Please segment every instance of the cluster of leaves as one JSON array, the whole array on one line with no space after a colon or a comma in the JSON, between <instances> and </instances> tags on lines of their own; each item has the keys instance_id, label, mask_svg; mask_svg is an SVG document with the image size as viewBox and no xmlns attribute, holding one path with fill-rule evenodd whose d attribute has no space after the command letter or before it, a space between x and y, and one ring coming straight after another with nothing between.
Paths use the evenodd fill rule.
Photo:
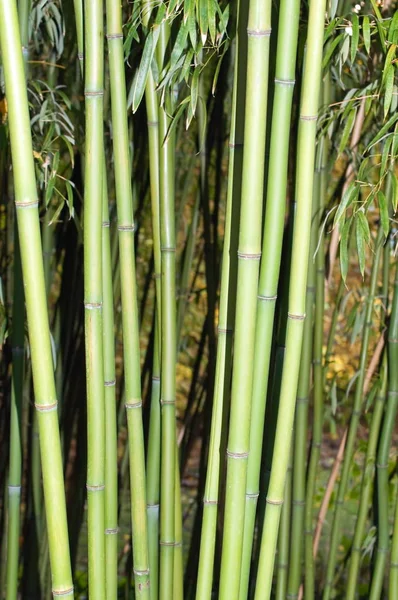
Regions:
<instances>
[{"instance_id":1,"label":"cluster of leaves","mask_svg":"<svg viewBox=\"0 0 398 600\"><path fill-rule=\"evenodd\" d=\"M372 11L359 16L354 10L347 18L339 16L331 19L325 33L325 51L323 65L324 69L329 69L341 100L329 106L320 121L320 134L328 136L334 145L335 157L342 157L354 167L355 178L346 189L336 210L333 226L339 226L341 236L340 247L340 257L342 276L346 279L348 268L349 242L354 234L360 270L364 274L366 245L372 247L372 237L368 214L377 210L385 238L389 235L392 215L396 213L398 202L398 181L394 170L398 148L398 88L396 82L396 55L398 39L398 12L387 18L383 17L375 1L371 0ZM351 140L354 130L359 126L361 130L360 141L354 149Z\"/></svg>"},{"instance_id":2,"label":"cluster of leaves","mask_svg":"<svg viewBox=\"0 0 398 600\"><path fill-rule=\"evenodd\" d=\"M136 112L142 100L150 71L156 87L160 94L162 106L165 101L166 94L172 90L179 101L177 108L172 110L174 114L173 127L185 111L187 111L186 126L188 128L196 112L198 102L201 102L199 91L199 81L200 75L213 58L217 58L217 65L214 71L212 89L214 93L222 60L229 46L229 39L227 31L230 4L213 0L171 0L158 4L155 11L148 7L140 8L140 3L135 3L131 17L127 25L127 33L124 47L127 60L134 54L133 40L140 42L140 34L143 41L142 55L131 86L128 98L128 105ZM156 53L161 29L164 25L170 30L169 50L163 57Z\"/></svg>"},{"instance_id":3,"label":"cluster of leaves","mask_svg":"<svg viewBox=\"0 0 398 600\"><path fill-rule=\"evenodd\" d=\"M57 58L62 55L64 48L65 29L61 3L60 0L37 0L32 7L31 15L29 21L29 39L31 39L34 45L36 53L39 54L44 43L50 42L52 50Z\"/></svg>"}]
</instances>

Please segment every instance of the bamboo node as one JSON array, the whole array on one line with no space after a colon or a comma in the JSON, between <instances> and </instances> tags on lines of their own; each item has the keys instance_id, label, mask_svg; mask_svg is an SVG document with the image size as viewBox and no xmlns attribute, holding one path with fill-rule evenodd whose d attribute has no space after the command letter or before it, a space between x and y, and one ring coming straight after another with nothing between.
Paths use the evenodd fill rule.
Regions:
<instances>
[{"instance_id":1,"label":"bamboo node","mask_svg":"<svg viewBox=\"0 0 398 600\"><path fill-rule=\"evenodd\" d=\"M89 310L100 309L102 309L102 302L92 302L94 303L88 302L84 302L84 307Z\"/></svg>"},{"instance_id":2,"label":"bamboo node","mask_svg":"<svg viewBox=\"0 0 398 600\"><path fill-rule=\"evenodd\" d=\"M9 495L15 495L20 496L21 492L21 485L8 485L8 489Z\"/></svg>"},{"instance_id":3,"label":"bamboo node","mask_svg":"<svg viewBox=\"0 0 398 600\"><path fill-rule=\"evenodd\" d=\"M288 86L294 86L296 82L295 79L287 79L275 78L274 81L277 84Z\"/></svg>"},{"instance_id":4,"label":"bamboo node","mask_svg":"<svg viewBox=\"0 0 398 600\"><path fill-rule=\"evenodd\" d=\"M83 61L84 57L83 53L78 53L77 56L79 61Z\"/></svg>"},{"instance_id":5,"label":"bamboo node","mask_svg":"<svg viewBox=\"0 0 398 600\"><path fill-rule=\"evenodd\" d=\"M160 381L160 376L155 375L153 376L152 377L152 381Z\"/></svg>"},{"instance_id":6,"label":"bamboo node","mask_svg":"<svg viewBox=\"0 0 398 600\"><path fill-rule=\"evenodd\" d=\"M293 599L298 598L298 594L290 593L289 592L286 596L286 598ZM279 565L279 568L283 567L281 566L283 565ZM285 565L282 566L285 567ZM286 566L287 568L287 565Z\"/></svg>"},{"instance_id":7,"label":"bamboo node","mask_svg":"<svg viewBox=\"0 0 398 600\"><path fill-rule=\"evenodd\" d=\"M288 312L288 318L295 320L304 321L306 315L304 314L296 314Z\"/></svg>"},{"instance_id":8,"label":"bamboo node","mask_svg":"<svg viewBox=\"0 0 398 600\"><path fill-rule=\"evenodd\" d=\"M132 409L141 408L142 406L142 402L141 400L137 402L133 402L125 403L125 407L127 410Z\"/></svg>"},{"instance_id":9,"label":"bamboo node","mask_svg":"<svg viewBox=\"0 0 398 600\"><path fill-rule=\"evenodd\" d=\"M261 295L259 295L257 296L258 300L268 302L274 301L277 299L277 295L269 296Z\"/></svg>"},{"instance_id":10,"label":"bamboo node","mask_svg":"<svg viewBox=\"0 0 398 600\"><path fill-rule=\"evenodd\" d=\"M300 115L300 120L309 121L316 121L318 119L318 115Z\"/></svg>"},{"instance_id":11,"label":"bamboo node","mask_svg":"<svg viewBox=\"0 0 398 600\"><path fill-rule=\"evenodd\" d=\"M117 527L115 528L109 528L105 529L105 534L107 535L118 534L119 530L119 528Z\"/></svg>"},{"instance_id":12,"label":"bamboo node","mask_svg":"<svg viewBox=\"0 0 398 600\"><path fill-rule=\"evenodd\" d=\"M242 148L244 144L241 142L230 142L229 144L229 148L233 149L236 148Z\"/></svg>"},{"instance_id":13,"label":"bamboo node","mask_svg":"<svg viewBox=\"0 0 398 600\"><path fill-rule=\"evenodd\" d=\"M154 273L152 276L153 279L157 280L159 279L160 281L161 277L161 274L157 273Z\"/></svg>"},{"instance_id":14,"label":"bamboo node","mask_svg":"<svg viewBox=\"0 0 398 600\"><path fill-rule=\"evenodd\" d=\"M148 120L147 123L148 126L151 127L155 127L159 125L159 122L157 121L152 121Z\"/></svg>"},{"instance_id":15,"label":"bamboo node","mask_svg":"<svg viewBox=\"0 0 398 600\"><path fill-rule=\"evenodd\" d=\"M312 445L313 448L321 448L321 443L319 442L313 442Z\"/></svg>"},{"instance_id":16,"label":"bamboo node","mask_svg":"<svg viewBox=\"0 0 398 600\"><path fill-rule=\"evenodd\" d=\"M386 469L388 468L388 464L384 464L376 463L376 467L379 469Z\"/></svg>"},{"instance_id":17,"label":"bamboo node","mask_svg":"<svg viewBox=\"0 0 398 600\"><path fill-rule=\"evenodd\" d=\"M388 391L388 395L395 396L397 396L398 395L398 391L390 390Z\"/></svg>"},{"instance_id":18,"label":"bamboo node","mask_svg":"<svg viewBox=\"0 0 398 600\"><path fill-rule=\"evenodd\" d=\"M313 359L313 365L321 365L322 363L323 362L319 359Z\"/></svg>"},{"instance_id":19,"label":"bamboo node","mask_svg":"<svg viewBox=\"0 0 398 600\"><path fill-rule=\"evenodd\" d=\"M278 506L283 504L284 500L282 499L272 499L266 498L266 503L272 505Z\"/></svg>"},{"instance_id":20,"label":"bamboo node","mask_svg":"<svg viewBox=\"0 0 398 600\"><path fill-rule=\"evenodd\" d=\"M247 33L249 37L270 37L271 33L272 30L270 29L263 30L247 29Z\"/></svg>"},{"instance_id":21,"label":"bamboo node","mask_svg":"<svg viewBox=\"0 0 398 600\"><path fill-rule=\"evenodd\" d=\"M86 484L86 488L88 492L96 492L103 491L105 488L105 484L93 485Z\"/></svg>"},{"instance_id":22,"label":"bamboo node","mask_svg":"<svg viewBox=\"0 0 398 600\"><path fill-rule=\"evenodd\" d=\"M38 200L29 200L25 201L15 201L15 205L17 209L30 208L34 208L38 206Z\"/></svg>"},{"instance_id":23,"label":"bamboo node","mask_svg":"<svg viewBox=\"0 0 398 600\"><path fill-rule=\"evenodd\" d=\"M59 597L70 596L74 594L74 587L72 586L73 587L66 589L68 590L52 590L53 597Z\"/></svg>"},{"instance_id":24,"label":"bamboo node","mask_svg":"<svg viewBox=\"0 0 398 600\"><path fill-rule=\"evenodd\" d=\"M103 221L102 223L102 227L105 228L109 228L110 226L110 221Z\"/></svg>"},{"instance_id":25,"label":"bamboo node","mask_svg":"<svg viewBox=\"0 0 398 600\"><path fill-rule=\"evenodd\" d=\"M344 503L344 499L337 499L336 501L336 505L343 505Z\"/></svg>"},{"instance_id":26,"label":"bamboo node","mask_svg":"<svg viewBox=\"0 0 398 600\"><path fill-rule=\"evenodd\" d=\"M165 405L175 405L175 400L164 400L162 399L161 398L160 403L162 406Z\"/></svg>"},{"instance_id":27,"label":"bamboo node","mask_svg":"<svg viewBox=\"0 0 398 600\"><path fill-rule=\"evenodd\" d=\"M123 33L114 33L110 34L106 34L106 37L109 42L109 40L118 39L123 39Z\"/></svg>"},{"instance_id":28,"label":"bamboo node","mask_svg":"<svg viewBox=\"0 0 398 600\"><path fill-rule=\"evenodd\" d=\"M158 503L153 504L147 503L147 509L155 508L159 508L160 506L160 504Z\"/></svg>"},{"instance_id":29,"label":"bamboo node","mask_svg":"<svg viewBox=\"0 0 398 600\"><path fill-rule=\"evenodd\" d=\"M123 232L134 232L135 230L135 225L133 224L131 225L118 225L117 227L118 231Z\"/></svg>"},{"instance_id":30,"label":"bamboo node","mask_svg":"<svg viewBox=\"0 0 398 600\"><path fill-rule=\"evenodd\" d=\"M231 328L225 328L219 327L217 328L218 334L229 334L233 333L233 329Z\"/></svg>"},{"instance_id":31,"label":"bamboo node","mask_svg":"<svg viewBox=\"0 0 398 600\"><path fill-rule=\"evenodd\" d=\"M293 500L292 503L295 506L305 506L305 501L303 500Z\"/></svg>"},{"instance_id":32,"label":"bamboo node","mask_svg":"<svg viewBox=\"0 0 398 600\"><path fill-rule=\"evenodd\" d=\"M261 253L243 253L239 251L237 252L238 258L245 260L260 260L261 256Z\"/></svg>"},{"instance_id":33,"label":"bamboo node","mask_svg":"<svg viewBox=\"0 0 398 600\"><path fill-rule=\"evenodd\" d=\"M104 95L104 91L102 90L84 90L84 95L86 98L95 97L101 97Z\"/></svg>"},{"instance_id":34,"label":"bamboo node","mask_svg":"<svg viewBox=\"0 0 398 600\"><path fill-rule=\"evenodd\" d=\"M353 416L359 416L357 417L361 416L361 411L359 410L353 410L352 413Z\"/></svg>"},{"instance_id":35,"label":"bamboo node","mask_svg":"<svg viewBox=\"0 0 398 600\"><path fill-rule=\"evenodd\" d=\"M54 403L46 405L42 405L35 403L34 405L37 411L40 412L44 412L42 413L56 411L57 409L57 402Z\"/></svg>"},{"instance_id":36,"label":"bamboo node","mask_svg":"<svg viewBox=\"0 0 398 600\"><path fill-rule=\"evenodd\" d=\"M159 545L162 546L167 546L174 547L181 546L181 543L179 542L174 541L170 542L166 541L159 541Z\"/></svg>"},{"instance_id":37,"label":"bamboo node","mask_svg":"<svg viewBox=\"0 0 398 600\"><path fill-rule=\"evenodd\" d=\"M176 252L176 248L174 247L161 247L161 252L167 252L174 253Z\"/></svg>"},{"instance_id":38,"label":"bamboo node","mask_svg":"<svg viewBox=\"0 0 398 600\"><path fill-rule=\"evenodd\" d=\"M104 382L104 386L107 387L112 387L116 385L116 381L114 378L113 380L105 381Z\"/></svg>"},{"instance_id":39,"label":"bamboo node","mask_svg":"<svg viewBox=\"0 0 398 600\"><path fill-rule=\"evenodd\" d=\"M248 493L246 494L246 498L251 499L258 499L259 496L259 492L255 493Z\"/></svg>"},{"instance_id":40,"label":"bamboo node","mask_svg":"<svg viewBox=\"0 0 398 600\"><path fill-rule=\"evenodd\" d=\"M218 500L205 499L205 497L203 500L203 504L208 505L218 505Z\"/></svg>"},{"instance_id":41,"label":"bamboo node","mask_svg":"<svg viewBox=\"0 0 398 600\"><path fill-rule=\"evenodd\" d=\"M297 403L307 403L308 401L308 396L304 397L297 397L296 400Z\"/></svg>"},{"instance_id":42,"label":"bamboo node","mask_svg":"<svg viewBox=\"0 0 398 600\"><path fill-rule=\"evenodd\" d=\"M394 568L398 568L398 563L394 562L390 562L390 567Z\"/></svg>"},{"instance_id":43,"label":"bamboo node","mask_svg":"<svg viewBox=\"0 0 398 600\"><path fill-rule=\"evenodd\" d=\"M248 458L249 454L249 452L246 452L238 453L227 450L226 454L227 454L228 457L235 459L244 459Z\"/></svg>"},{"instance_id":44,"label":"bamboo node","mask_svg":"<svg viewBox=\"0 0 398 600\"><path fill-rule=\"evenodd\" d=\"M142 576L149 575L150 572L149 567L148 569L142 570L133 569L134 574L137 576Z\"/></svg>"}]
</instances>

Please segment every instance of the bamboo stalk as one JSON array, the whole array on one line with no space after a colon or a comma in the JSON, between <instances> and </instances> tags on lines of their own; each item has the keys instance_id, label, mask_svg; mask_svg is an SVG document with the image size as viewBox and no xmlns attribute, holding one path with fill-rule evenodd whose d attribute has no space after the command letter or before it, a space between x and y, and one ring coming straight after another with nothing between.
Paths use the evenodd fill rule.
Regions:
<instances>
[{"instance_id":1,"label":"bamboo stalk","mask_svg":"<svg viewBox=\"0 0 398 600\"><path fill-rule=\"evenodd\" d=\"M384 418L380 434L376 465L377 473L377 490L378 516L377 549L369 596L370 600L376 600L381 597L386 562L389 545L388 494L389 485L388 474L389 453L398 409L398 371L396 367L398 362L398 273L396 270L392 305L388 335L388 392Z\"/></svg>"},{"instance_id":2,"label":"bamboo stalk","mask_svg":"<svg viewBox=\"0 0 398 600\"><path fill-rule=\"evenodd\" d=\"M387 389L387 358L385 353L382 367L380 389L376 396L369 432L367 449L361 487L359 506L351 552L346 591L346 596L347 600L354 600L356 595L357 587L357 582L362 551L362 544L373 485L377 447L380 427L383 415L384 408Z\"/></svg>"},{"instance_id":3,"label":"bamboo stalk","mask_svg":"<svg viewBox=\"0 0 398 600\"><path fill-rule=\"evenodd\" d=\"M103 281L103 342L104 364L104 391L105 413L105 520L106 599L117 598L118 570L118 497L117 444L116 403L115 387L116 383L115 366L114 318L113 307L113 294L111 258L109 210L108 201L107 180L104 164L103 181L102 261Z\"/></svg>"},{"instance_id":4,"label":"bamboo stalk","mask_svg":"<svg viewBox=\"0 0 398 600\"><path fill-rule=\"evenodd\" d=\"M175 278L176 269L175 262L175 209L174 154L174 134L166 138L172 112L170 94L166 91L166 105L159 107L160 179L160 226L162 282L161 287L161 318L162 326L161 349L161 488L160 501L160 578L159 582L160 600L168 600L173 597L175 540L175 480L176 412L175 408L176 390L175 372L176 368L176 301ZM162 65L165 56L170 34L169 24L165 21L160 27L158 46L158 65Z\"/></svg>"},{"instance_id":5,"label":"bamboo stalk","mask_svg":"<svg viewBox=\"0 0 398 600\"><path fill-rule=\"evenodd\" d=\"M395 511L394 523L392 539L391 546L390 565L389 580L389 598L394 598L398 596L398 498L397 496Z\"/></svg>"},{"instance_id":6,"label":"bamboo stalk","mask_svg":"<svg viewBox=\"0 0 398 600\"><path fill-rule=\"evenodd\" d=\"M121 4L114 0L107 0L107 34L109 57L113 135L116 195L118 219L119 255L121 270L121 290L124 360L124 366L127 418L128 423L131 494L131 512L133 539L133 565L136 597L144 600L149 598L150 577L149 568L145 459L141 391L139 334L137 299L137 288L134 255L134 230L133 207L127 115L126 86L125 82Z\"/></svg>"},{"instance_id":7,"label":"bamboo stalk","mask_svg":"<svg viewBox=\"0 0 398 600\"><path fill-rule=\"evenodd\" d=\"M296 195L297 207L293 238L285 360L283 368L279 407L272 464L257 576L255 600L267 600L271 593L272 579L279 522L290 449L295 407L305 315L305 298L309 255L315 156L316 126L319 100L324 22L326 1L310 1L307 40L307 49L303 75L303 82L298 137Z\"/></svg>"},{"instance_id":8,"label":"bamboo stalk","mask_svg":"<svg viewBox=\"0 0 398 600\"><path fill-rule=\"evenodd\" d=\"M90 595L99 600L105 599L106 590L105 577L105 429L103 345L102 218L103 176L103 3L100 1L84 3L85 90L86 124L86 148L84 170L84 303L87 403L87 443L88 451L87 474L88 535L88 580Z\"/></svg>"},{"instance_id":9,"label":"bamboo stalk","mask_svg":"<svg viewBox=\"0 0 398 600\"><path fill-rule=\"evenodd\" d=\"M253 363L255 352L256 309L260 258L261 254L261 229L263 201L267 95L268 87L268 62L271 3L251 0L248 15L248 48L246 94L246 111L244 137L239 241L235 331L230 422L229 427L227 455L227 475L220 585L220 600L236 600L241 593L240 588L242 557L244 540L246 482L250 440L250 421L253 380Z\"/></svg>"},{"instance_id":10,"label":"bamboo stalk","mask_svg":"<svg viewBox=\"0 0 398 600\"><path fill-rule=\"evenodd\" d=\"M62 462L57 412L57 407L45 288L39 223L37 206L38 202L34 170L28 105L20 35L15 1L11 2L0 0L0 41L7 97L11 147L13 163L16 205L22 264L35 395L35 406L38 413L45 505L48 531L53 594L74 597L70 563Z\"/></svg>"},{"instance_id":11,"label":"bamboo stalk","mask_svg":"<svg viewBox=\"0 0 398 600\"><path fill-rule=\"evenodd\" d=\"M282 510L281 521L279 531L277 562L277 582L275 600L285 600L287 596L288 588L289 549L289 545L294 541L293 536L290 535L291 513L292 505L292 457L291 457L286 479L284 496L285 500Z\"/></svg>"}]
</instances>

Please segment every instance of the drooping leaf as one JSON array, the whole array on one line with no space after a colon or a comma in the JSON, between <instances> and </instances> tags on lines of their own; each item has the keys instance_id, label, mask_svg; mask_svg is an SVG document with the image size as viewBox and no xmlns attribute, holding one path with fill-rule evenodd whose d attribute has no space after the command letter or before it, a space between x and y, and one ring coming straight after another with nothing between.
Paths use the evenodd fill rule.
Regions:
<instances>
[{"instance_id":1,"label":"drooping leaf","mask_svg":"<svg viewBox=\"0 0 398 600\"><path fill-rule=\"evenodd\" d=\"M349 114L345 124L340 142L338 150L338 154L340 154L346 149L349 137L350 137L355 121L357 110L353 108Z\"/></svg>"},{"instance_id":2,"label":"drooping leaf","mask_svg":"<svg viewBox=\"0 0 398 600\"><path fill-rule=\"evenodd\" d=\"M371 38L369 17L368 16L364 16L363 21L363 33L364 43L367 54L371 53L370 52Z\"/></svg>"},{"instance_id":3,"label":"drooping leaf","mask_svg":"<svg viewBox=\"0 0 398 600\"><path fill-rule=\"evenodd\" d=\"M351 182L351 183L346 190L344 194L336 212L334 220L333 227L335 227L342 217L346 210L351 204L359 195L359 189L357 186L356 182Z\"/></svg>"},{"instance_id":4,"label":"drooping leaf","mask_svg":"<svg viewBox=\"0 0 398 600\"><path fill-rule=\"evenodd\" d=\"M386 238L388 237L389 229L389 218L388 211L387 200L383 192L380 189L377 196L380 212L380 216L383 232Z\"/></svg>"},{"instance_id":5,"label":"drooping leaf","mask_svg":"<svg viewBox=\"0 0 398 600\"><path fill-rule=\"evenodd\" d=\"M324 56L322 64L322 68L325 69L327 66L336 48L343 39L345 35L344 33L340 34L332 41L328 47Z\"/></svg>"},{"instance_id":6,"label":"drooping leaf","mask_svg":"<svg viewBox=\"0 0 398 600\"><path fill-rule=\"evenodd\" d=\"M394 82L394 77L395 69L394 65L390 64L388 68L387 73L385 79L385 83L384 106L384 117L386 117L389 111L392 99L393 90Z\"/></svg>"},{"instance_id":7,"label":"drooping leaf","mask_svg":"<svg viewBox=\"0 0 398 600\"><path fill-rule=\"evenodd\" d=\"M367 244L371 244L371 237L369 225L368 221L365 214L363 210L359 210L357 213L357 222L361 228L362 229L364 238Z\"/></svg>"},{"instance_id":8,"label":"drooping leaf","mask_svg":"<svg viewBox=\"0 0 398 600\"><path fill-rule=\"evenodd\" d=\"M348 249L349 235L352 223L352 217L350 217L345 223L342 229L339 249L340 253L340 259L341 275L345 283L348 271Z\"/></svg>"},{"instance_id":9,"label":"drooping leaf","mask_svg":"<svg viewBox=\"0 0 398 600\"><path fill-rule=\"evenodd\" d=\"M355 224L356 228L356 243L358 255L360 271L362 278L364 277L365 267L365 239L363 230L358 219Z\"/></svg>"},{"instance_id":10,"label":"drooping leaf","mask_svg":"<svg viewBox=\"0 0 398 600\"><path fill-rule=\"evenodd\" d=\"M392 126L398 119L398 113L396 113L387 121L370 142L366 148L364 152L365 153L367 153L372 147L372 146L382 139Z\"/></svg>"},{"instance_id":11,"label":"drooping leaf","mask_svg":"<svg viewBox=\"0 0 398 600\"><path fill-rule=\"evenodd\" d=\"M354 62L356 55L358 47L359 35L359 21L358 17L356 13L353 13L352 18L352 25L351 48L351 55L350 53L351 62Z\"/></svg>"},{"instance_id":12,"label":"drooping leaf","mask_svg":"<svg viewBox=\"0 0 398 600\"><path fill-rule=\"evenodd\" d=\"M159 37L160 29L157 27L150 30L146 39L143 52L138 70L134 79L128 100L128 106L132 105L133 114L135 113L142 99L144 93L149 71Z\"/></svg>"},{"instance_id":13,"label":"drooping leaf","mask_svg":"<svg viewBox=\"0 0 398 600\"><path fill-rule=\"evenodd\" d=\"M181 102L175 114L172 119L170 124L165 138L162 143L167 143L175 130L180 119L183 113L187 108L187 106L190 101L190 96L188 96Z\"/></svg>"},{"instance_id":14,"label":"drooping leaf","mask_svg":"<svg viewBox=\"0 0 398 600\"><path fill-rule=\"evenodd\" d=\"M383 147L381 164L380 171L380 178L382 178L383 177L385 173L387 168L387 164L390 157L390 151L393 139L392 135L386 139L386 140Z\"/></svg>"}]
</instances>

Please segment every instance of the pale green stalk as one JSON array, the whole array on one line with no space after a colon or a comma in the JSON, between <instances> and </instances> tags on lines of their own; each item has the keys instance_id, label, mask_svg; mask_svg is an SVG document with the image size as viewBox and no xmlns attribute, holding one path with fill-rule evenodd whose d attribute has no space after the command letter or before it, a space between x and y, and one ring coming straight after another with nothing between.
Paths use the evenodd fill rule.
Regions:
<instances>
[{"instance_id":1,"label":"pale green stalk","mask_svg":"<svg viewBox=\"0 0 398 600\"><path fill-rule=\"evenodd\" d=\"M268 600L271 594L273 570L279 523L291 442L304 326L307 277L310 242L313 186L315 160L316 128L320 89L322 53L326 0L311 0L310 5L307 38L307 49L303 77L298 136L297 159L296 198L297 207L293 235L292 258L290 281L285 360L284 361L273 457L267 499L267 505L262 536L255 595L255 600Z\"/></svg>"},{"instance_id":2,"label":"pale green stalk","mask_svg":"<svg viewBox=\"0 0 398 600\"><path fill-rule=\"evenodd\" d=\"M256 312L262 223L268 78L268 62L271 2L251 0L249 4L248 27L248 47L246 93L246 112L244 136L241 203L236 304L235 339L233 365L231 405L227 455L227 473L225 511L220 581L220 600L233 600L239 598L244 537L246 481L250 441L250 423L253 380L253 364L255 353Z\"/></svg>"},{"instance_id":3,"label":"pale green stalk","mask_svg":"<svg viewBox=\"0 0 398 600\"><path fill-rule=\"evenodd\" d=\"M127 411L131 496L131 508L133 552L133 564L136 598L144 600L149 599L150 591L146 487L145 456L142 414L139 333L137 298L137 286L134 251L134 225L128 126L122 27L122 12L120 3L116 0L107 0L107 34L109 57L111 96L111 105L117 210L118 218L119 256L121 275L121 293L125 387L125 404Z\"/></svg>"},{"instance_id":4,"label":"pale green stalk","mask_svg":"<svg viewBox=\"0 0 398 600\"><path fill-rule=\"evenodd\" d=\"M102 236L103 152L103 5L101 0L84 3L85 86L86 138L84 173L84 295L85 317L86 382L87 390L87 444L88 448L87 463L88 543L88 582L90 595L97 600L105 600L106 596L105 576L106 572L105 559L105 420L104 393L103 330Z\"/></svg>"},{"instance_id":5,"label":"pale green stalk","mask_svg":"<svg viewBox=\"0 0 398 600\"><path fill-rule=\"evenodd\" d=\"M43 268L37 193L34 169L30 124L21 41L15 1L0 0L0 42L8 106L8 115L15 187L15 200L20 240L22 269L24 284L36 408L38 415L45 505L49 544L53 594L74 597L70 562L62 461L57 412L57 407Z\"/></svg>"}]
</instances>

